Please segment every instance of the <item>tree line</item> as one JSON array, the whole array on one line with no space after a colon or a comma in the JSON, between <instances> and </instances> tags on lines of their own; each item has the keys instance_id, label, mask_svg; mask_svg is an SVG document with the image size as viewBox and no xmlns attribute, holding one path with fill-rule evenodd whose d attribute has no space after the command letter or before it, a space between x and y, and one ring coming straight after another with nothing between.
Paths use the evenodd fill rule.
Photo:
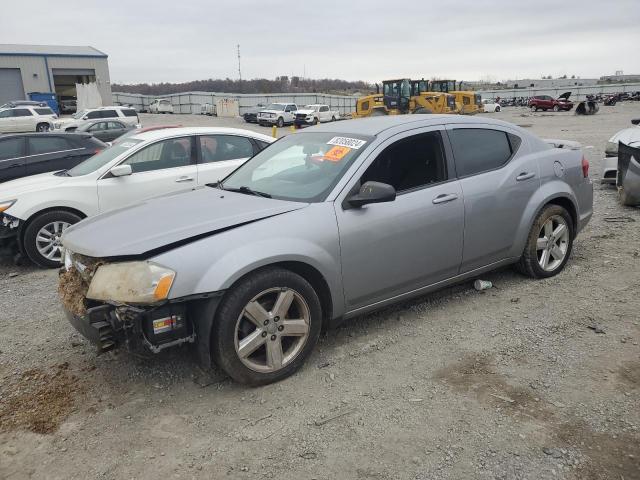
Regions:
<instances>
[{"instance_id":1,"label":"tree line","mask_svg":"<svg viewBox=\"0 0 640 480\"><path fill-rule=\"evenodd\" d=\"M362 81L349 81L337 79L308 79L295 76L291 77L281 75L273 80L263 79L239 80L234 78L198 80L181 83L166 83L112 84L112 91L150 95L163 95L193 91L257 94L266 93L316 93L339 94L347 95L359 92L364 94L375 90L375 85Z\"/></svg>"}]
</instances>

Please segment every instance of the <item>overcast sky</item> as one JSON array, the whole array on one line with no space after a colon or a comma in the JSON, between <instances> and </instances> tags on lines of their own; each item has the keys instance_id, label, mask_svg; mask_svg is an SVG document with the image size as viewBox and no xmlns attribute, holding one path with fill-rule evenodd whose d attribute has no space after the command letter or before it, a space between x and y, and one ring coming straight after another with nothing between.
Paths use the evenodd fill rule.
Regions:
<instances>
[{"instance_id":1,"label":"overcast sky","mask_svg":"<svg viewBox=\"0 0 640 480\"><path fill-rule=\"evenodd\" d=\"M98 1L1 0L3 18L0 43L90 45L108 53L112 83L175 82L212 78L238 78L236 44L241 44L242 78L273 78L279 75L304 75L314 78L339 78L374 82L393 77L434 77L473 80L489 77L494 80L531 77L538 78L542 75L596 77L623 69L625 73L640 73L640 0L463 0L439 2L316 0L170 0Z\"/></svg>"}]
</instances>

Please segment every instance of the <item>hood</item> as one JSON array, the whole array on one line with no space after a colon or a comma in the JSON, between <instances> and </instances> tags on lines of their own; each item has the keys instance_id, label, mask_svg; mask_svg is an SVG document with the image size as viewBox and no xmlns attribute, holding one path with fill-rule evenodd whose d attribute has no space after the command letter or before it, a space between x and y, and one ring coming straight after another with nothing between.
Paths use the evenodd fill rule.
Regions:
<instances>
[{"instance_id":1,"label":"hood","mask_svg":"<svg viewBox=\"0 0 640 480\"><path fill-rule=\"evenodd\" d=\"M276 110L262 109L258 111L260 112L258 113L276 113L274 114L284 113L284 111L282 110Z\"/></svg>"},{"instance_id":2,"label":"hood","mask_svg":"<svg viewBox=\"0 0 640 480\"><path fill-rule=\"evenodd\" d=\"M300 109L295 112L298 114L302 114L309 115L315 113L315 110L311 109Z\"/></svg>"},{"instance_id":3,"label":"hood","mask_svg":"<svg viewBox=\"0 0 640 480\"><path fill-rule=\"evenodd\" d=\"M0 184L0 200L19 199L20 195L32 192L40 191L44 189L52 187L67 181L72 177L55 175L54 171L45 173L29 176L6 182Z\"/></svg>"},{"instance_id":4,"label":"hood","mask_svg":"<svg viewBox=\"0 0 640 480\"><path fill-rule=\"evenodd\" d=\"M558 100L563 100L568 101L570 96L572 92L569 91L564 93L558 97Z\"/></svg>"},{"instance_id":5,"label":"hood","mask_svg":"<svg viewBox=\"0 0 640 480\"><path fill-rule=\"evenodd\" d=\"M152 255L210 235L269 217L304 208L309 204L277 200L231 192L209 187L203 187L196 190L154 198L132 206L91 217L67 229L63 237L64 246L74 252L91 257L123 257Z\"/></svg>"},{"instance_id":6,"label":"hood","mask_svg":"<svg viewBox=\"0 0 640 480\"><path fill-rule=\"evenodd\" d=\"M609 139L609 142L614 142L616 143L621 142L627 145L640 141L640 127L629 127L631 128L624 129L618 132Z\"/></svg>"}]
</instances>

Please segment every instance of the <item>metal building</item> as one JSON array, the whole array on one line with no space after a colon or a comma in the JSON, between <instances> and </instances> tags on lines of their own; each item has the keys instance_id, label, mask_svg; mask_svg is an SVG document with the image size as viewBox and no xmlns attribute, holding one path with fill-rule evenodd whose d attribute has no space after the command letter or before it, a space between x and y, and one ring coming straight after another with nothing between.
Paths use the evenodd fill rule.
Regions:
<instances>
[{"instance_id":1,"label":"metal building","mask_svg":"<svg viewBox=\"0 0 640 480\"><path fill-rule=\"evenodd\" d=\"M9 101L29 99L30 92L55 93L59 101L65 99L76 99L76 83L96 83L101 96L103 105L112 105L112 98L108 64L108 55L90 46L67 46L0 44L0 105Z\"/></svg>"}]
</instances>

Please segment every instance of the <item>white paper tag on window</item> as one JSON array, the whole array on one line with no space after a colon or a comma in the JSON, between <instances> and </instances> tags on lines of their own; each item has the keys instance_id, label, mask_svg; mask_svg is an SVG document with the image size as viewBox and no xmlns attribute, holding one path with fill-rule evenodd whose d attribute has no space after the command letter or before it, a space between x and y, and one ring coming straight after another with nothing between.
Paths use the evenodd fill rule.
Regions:
<instances>
[{"instance_id":1,"label":"white paper tag on window","mask_svg":"<svg viewBox=\"0 0 640 480\"><path fill-rule=\"evenodd\" d=\"M326 143L330 145L342 146L357 150L367 143L367 142L363 140L346 137L334 137Z\"/></svg>"}]
</instances>

